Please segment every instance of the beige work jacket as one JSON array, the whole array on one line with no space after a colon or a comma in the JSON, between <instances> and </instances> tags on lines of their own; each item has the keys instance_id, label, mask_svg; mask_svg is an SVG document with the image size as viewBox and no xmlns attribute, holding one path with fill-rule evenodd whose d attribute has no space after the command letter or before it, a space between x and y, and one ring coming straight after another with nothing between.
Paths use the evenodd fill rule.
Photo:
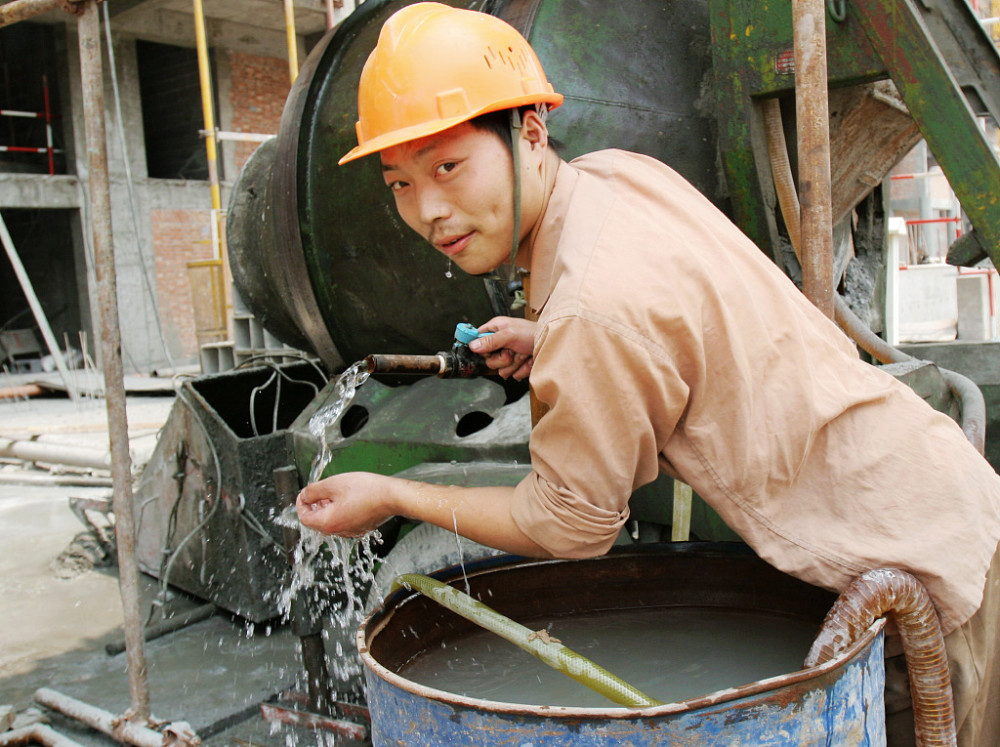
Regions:
<instances>
[{"instance_id":1,"label":"beige work jacket","mask_svg":"<svg viewBox=\"0 0 1000 747\"><path fill-rule=\"evenodd\" d=\"M835 325L813 307L778 268L715 207L675 172L653 159L619 151L601 151L560 166L548 205L518 260L530 262L529 307L539 318L530 382L535 396L549 408L531 435L532 473L514 490L513 518L524 533L558 557L583 557L607 552L627 518L628 496L662 470L689 483L760 556L778 568L808 582L838 591L866 569L893 565L914 573L926 586L938 608L946 633L970 617L979 605L986 571L1000 538L1000 478L968 442L955 422L930 408L906 386L858 357L855 347Z\"/></svg>"}]
</instances>

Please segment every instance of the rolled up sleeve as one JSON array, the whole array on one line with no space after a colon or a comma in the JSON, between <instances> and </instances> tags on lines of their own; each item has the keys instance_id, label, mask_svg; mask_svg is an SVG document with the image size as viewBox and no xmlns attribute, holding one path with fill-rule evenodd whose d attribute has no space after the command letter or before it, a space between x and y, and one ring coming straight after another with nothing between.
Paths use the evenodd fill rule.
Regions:
<instances>
[{"instance_id":1,"label":"rolled up sleeve","mask_svg":"<svg viewBox=\"0 0 1000 747\"><path fill-rule=\"evenodd\" d=\"M632 332L601 318L582 318L576 315L548 321L537 342L531 380L534 396L548 408L534 428L530 443L533 471L516 487L511 507L512 516L521 531L556 557L575 558L601 555L613 545L628 516L628 500L635 489L654 480L659 472L658 456L673 430L687 397L687 389L664 351L652 350Z\"/></svg>"}]
</instances>

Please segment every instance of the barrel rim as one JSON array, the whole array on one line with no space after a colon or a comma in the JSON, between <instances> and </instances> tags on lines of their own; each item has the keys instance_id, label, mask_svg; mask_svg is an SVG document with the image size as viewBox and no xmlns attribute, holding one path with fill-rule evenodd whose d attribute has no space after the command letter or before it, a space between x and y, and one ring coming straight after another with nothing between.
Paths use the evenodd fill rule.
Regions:
<instances>
[{"instance_id":1,"label":"barrel rim","mask_svg":"<svg viewBox=\"0 0 1000 747\"><path fill-rule=\"evenodd\" d=\"M610 719L655 718L717 706L820 678L847 665L884 633L886 617L877 618L857 640L832 659L818 666L768 678L684 700L645 708L611 707L594 707L520 704L462 695L441 690L409 680L384 666L370 653L367 641L379 634L391 621L394 609L407 600L417 596L419 592L400 589L368 614L356 632L355 643L361 659L368 671L390 685L416 696L451 706L482 710L487 709L514 715L523 715L541 718L587 719L600 718ZM486 567L480 571L486 573L502 569L506 563L519 563L535 564L532 559L515 556L500 556L487 559ZM561 560L536 560L540 564L574 562ZM461 580L460 575L443 581ZM711 545L716 543L689 543Z\"/></svg>"}]
</instances>

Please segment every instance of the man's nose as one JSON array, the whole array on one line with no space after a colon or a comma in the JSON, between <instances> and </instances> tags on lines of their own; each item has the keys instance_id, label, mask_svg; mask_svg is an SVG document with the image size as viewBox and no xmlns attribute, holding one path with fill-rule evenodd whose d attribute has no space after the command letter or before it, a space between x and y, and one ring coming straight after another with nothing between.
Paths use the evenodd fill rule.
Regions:
<instances>
[{"instance_id":1,"label":"man's nose","mask_svg":"<svg viewBox=\"0 0 1000 747\"><path fill-rule=\"evenodd\" d=\"M426 186L418 194L418 209L420 218L423 223L430 225L439 220L449 217L451 208L450 204L442 190L434 186Z\"/></svg>"}]
</instances>

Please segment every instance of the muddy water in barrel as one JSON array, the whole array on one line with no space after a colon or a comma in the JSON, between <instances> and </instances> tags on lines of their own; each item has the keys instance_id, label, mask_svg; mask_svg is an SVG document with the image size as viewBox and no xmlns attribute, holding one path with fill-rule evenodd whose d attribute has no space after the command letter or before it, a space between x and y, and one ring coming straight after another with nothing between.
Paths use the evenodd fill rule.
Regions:
<instances>
[{"instance_id":1,"label":"muddy water in barrel","mask_svg":"<svg viewBox=\"0 0 1000 747\"><path fill-rule=\"evenodd\" d=\"M817 629L815 622L739 610L699 608L664 608L648 610L631 610L523 623L534 630L547 628L550 635L652 697L668 703L683 700L799 670ZM509 703L587 707L614 707L613 703L496 636L486 632L477 632L420 655L400 673L410 680L451 693Z\"/></svg>"}]
</instances>

